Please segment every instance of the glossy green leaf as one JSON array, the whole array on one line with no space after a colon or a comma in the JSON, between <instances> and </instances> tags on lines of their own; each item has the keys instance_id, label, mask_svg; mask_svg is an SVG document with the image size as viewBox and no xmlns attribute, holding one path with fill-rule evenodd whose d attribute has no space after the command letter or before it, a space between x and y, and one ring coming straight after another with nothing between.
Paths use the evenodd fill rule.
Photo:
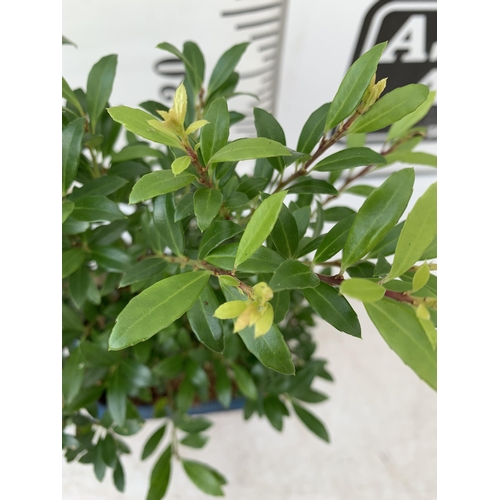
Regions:
<instances>
[{"instance_id":1,"label":"glossy green leaf","mask_svg":"<svg viewBox=\"0 0 500 500\"><path fill-rule=\"evenodd\" d=\"M176 176L174 174L171 170L158 170L145 175L135 184L131 192L129 202L131 204L137 203L160 195L176 191L188 185L197 178L193 175L188 173L182 173Z\"/></svg>"},{"instance_id":2,"label":"glossy green leaf","mask_svg":"<svg viewBox=\"0 0 500 500\"><path fill-rule=\"evenodd\" d=\"M351 134L346 137L346 147L349 148L360 147L364 147L366 142L366 134Z\"/></svg>"},{"instance_id":3,"label":"glossy green leaf","mask_svg":"<svg viewBox=\"0 0 500 500\"><path fill-rule=\"evenodd\" d=\"M66 361L62 373L62 391L65 402L67 404L71 403L75 397L79 392L83 382L85 365L84 364L84 360L81 351L78 347L70 355Z\"/></svg>"},{"instance_id":4,"label":"glossy green leaf","mask_svg":"<svg viewBox=\"0 0 500 500\"><path fill-rule=\"evenodd\" d=\"M175 208L174 219L175 222L179 222L189 216L194 214L194 204L193 199L194 193L190 192L182 197L177 204Z\"/></svg>"},{"instance_id":5,"label":"glossy green leaf","mask_svg":"<svg viewBox=\"0 0 500 500\"><path fill-rule=\"evenodd\" d=\"M194 212L196 216L199 228L203 233L209 226L218 213L223 201L223 197L221 192L215 189L207 188L201 188L195 191L193 200L194 202Z\"/></svg>"},{"instance_id":6,"label":"glossy green leaf","mask_svg":"<svg viewBox=\"0 0 500 500\"><path fill-rule=\"evenodd\" d=\"M385 281L392 279L399 276L405 272L414 264L419 260L424 252L436 236L437 230L437 183L433 183L417 201L408 216L401 232L397 245L391 270Z\"/></svg>"},{"instance_id":7,"label":"glossy green leaf","mask_svg":"<svg viewBox=\"0 0 500 500\"><path fill-rule=\"evenodd\" d=\"M303 238L306 232L310 222L311 214L311 206L306 206L297 209L293 211L293 216L296 222L299 242Z\"/></svg>"},{"instance_id":8,"label":"glossy green leaf","mask_svg":"<svg viewBox=\"0 0 500 500\"><path fill-rule=\"evenodd\" d=\"M377 68L378 62L388 42L378 43L354 62L345 75L333 100L329 108L324 130L325 132L332 129L353 113L360 102L369 84L371 79Z\"/></svg>"},{"instance_id":9,"label":"glossy green leaf","mask_svg":"<svg viewBox=\"0 0 500 500\"><path fill-rule=\"evenodd\" d=\"M368 185L356 185L350 187L343 192L358 195L363 197L367 197L374 191L375 187Z\"/></svg>"},{"instance_id":10,"label":"glossy green leaf","mask_svg":"<svg viewBox=\"0 0 500 500\"><path fill-rule=\"evenodd\" d=\"M294 402L293 407L297 415L302 422L316 435L321 439L329 443L330 441L328 433L323 423L319 419L299 405L298 403Z\"/></svg>"},{"instance_id":11,"label":"glossy green leaf","mask_svg":"<svg viewBox=\"0 0 500 500\"><path fill-rule=\"evenodd\" d=\"M73 201L84 197L93 196L106 196L115 192L128 183L128 181L116 175L109 176L104 176L85 183L82 187L73 189L69 198Z\"/></svg>"},{"instance_id":12,"label":"glossy green leaf","mask_svg":"<svg viewBox=\"0 0 500 500\"><path fill-rule=\"evenodd\" d=\"M425 263L419 267L415 273L412 280L412 291L415 292L419 290L425 286L429 280L430 276L430 270L428 265L429 264Z\"/></svg>"},{"instance_id":13,"label":"glossy green leaf","mask_svg":"<svg viewBox=\"0 0 500 500\"><path fill-rule=\"evenodd\" d=\"M278 252L286 258L293 258L299 242L299 237L297 225L295 218L290 212L286 205L283 204L275 225L270 235L272 241Z\"/></svg>"},{"instance_id":14,"label":"glossy green leaf","mask_svg":"<svg viewBox=\"0 0 500 500\"><path fill-rule=\"evenodd\" d=\"M204 435L200 434L190 434L183 439L179 442L183 445L188 446L192 448L199 449L203 448L208 441L208 437Z\"/></svg>"},{"instance_id":15,"label":"glossy green leaf","mask_svg":"<svg viewBox=\"0 0 500 500\"><path fill-rule=\"evenodd\" d=\"M270 234L277 220L282 207L282 203L288 191L283 191L274 194L265 199L256 210L249 221L239 244L235 259L234 267L236 268L255 253Z\"/></svg>"},{"instance_id":16,"label":"glossy green leaf","mask_svg":"<svg viewBox=\"0 0 500 500\"><path fill-rule=\"evenodd\" d=\"M78 118L65 127L62 132L62 186L63 194L65 194L75 179L77 173L82 141L84 133L85 118Z\"/></svg>"},{"instance_id":17,"label":"glossy green leaf","mask_svg":"<svg viewBox=\"0 0 500 500\"><path fill-rule=\"evenodd\" d=\"M148 123L153 117L145 111L125 106L117 106L106 109L115 122L116 121L121 124L129 131L153 142L179 148L179 142L171 136L152 126Z\"/></svg>"},{"instance_id":18,"label":"glossy green leaf","mask_svg":"<svg viewBox=\"0 0 500 500\"><path fill-rule=\"evenodd\" d=\"M302 257L318 249L325 236L326 235L321 235L316 238L306 237L303 238L296 253L296 258Z\"/></svg>"},{"instance_id":19,"label":"glossy green leaf","mask_svg":"<svg viewBox=\"0 0 500 500\"><path fill-rule=\"evenodd\" d=\"M133 266L126 272L119 283L119 287L122 287L145 280L161 272L166 269L168 265L166 261L160 258L153 257L153 258L144 259Z\"/></svg>"},{"instance_id":20,"label":"glossy green leaf","mask_svg":"<svg viewBox=\"0 0 500 500\"><path fill-rule=\"evenodd\" d=\"M380 333L389 346L416 374L433 388L437 389L437 353L432 347L425 332L419 322L411 306L388 299L384 299L374 303L365 304L366 311Z\"/></svg>"},{"instance_id":21,"label":"glossy green leaf","mask_svg":"<svg viewBox=\"0 0 500 500\"><path fill-rule=\"evenodd\" d=\"M300 289L315 287L320 283L320 281L316 274L306 265L296 260L285 260L276 270L268 285L273 289L273 291Z\"/></svg>"},{"instance_id":22,"label":"glossy green leaf","mask_svg":"<svg viewBox=\"0 0 500 500\"><path fill-rule=\"evenodd\" d=\"M117 64L118 55L110 55L102 58L93 66L88 76L86 98L92 133L95 133L97 123L111 95Z\"/></svg>"},{"instance_id":23,"label":"glossy green leaf","mask_svg":"<svg viewBox=\"0 0 500 500\"><path fill-rule=\"evenodd\" d=\"M196 486L202 491L212 496L224 496L224 493L221 487L225 483L225 479L218 473L206 465L202 463L191 460L183 459L182 462L184 469L187 475Z\"/></svg>"},{"instance_id":24,"label":"glossy green leaf","mask_svg":"<svg viewBox=\"0 0 500 500\"><path fill-rule=\"evenodd\" d=\"M232 47L225 52L218 61L211 75L208 86L207 95L209 95L221 86L223 85L233 72L245 51L249 43L245 42Z\"/></svg>"},{"instance_id":25,"label":"glossy green leaf","mask_svg":"<svg viewBox=\"0 0 500 500\"><path fill-rule=\"evenodd\" d=\"M204 259L213 249L217 247L223 242L243 232L243 228L237 224L231 221L227 221L214 221L206 231L201 240L199 248L199 259Z\"/></svg>"},{"instance_id":26,"label":"glossy green leaf","mask_svg":"<svg viewBox=\"0 0 500 500\"><path fill-rule=\"evenodd\" d=\"M285 317L289 310L290 304L290 292L287 290L282 290L284 291L274 293L273 299L271 300L271 304L273 308L274 314L274 323L279 324Z\"/></svg>"},{"instance_id":27,"label":"glossy green leaf","mask_svg":"<svg viewBox=\"0 0 500 500\"><path fill-rule=\"evenodd\" d=\"M142 144L132 144L123 148L120 152L112 154L112 159L113 163L117 163L140 159L147 158L162 158L166 155L161 151L155 148Z\"/></svg>"},{"instance_id":28,"label":"glossy green leaf","mask_svg":"<svg viewBox=\"0 0 500 500\"><path fill-rule=\"evenodd\" d=\"M241 192L234 192L225 200L224 205L228 210L234 211L240 209L248 204L249 200L245 194Z\"/></svg>"},{"instance_id":29,"label":"glossy green leaf","mask_svg":"<svg viewBox=\"0 0 500 500\"><path fill-rule=\"evenodd\" d=\"M399 152L397 151L386 156L388 163L400 162L408 164L417 165L423 165L433 167L437 167L437 159L436 155L431 154L422 152L406 151Z\"/></svg>"},{"instance_id":30,"label":"glossy green leaf","mask_svg":"<svg viewBox=\"0 0 500 500\"><path fill-rule=\"evenodd\" d=\"M187 78L191 83L196 94L199 90L204 80L205 64L203 55L197 44L191 41L186 41L183 46L183 52L186 69Z\"/></svg>"},{"instance_id":31,"label":"glossy green leaf","mask_svg":"<svg viewBox=\"0 0 500 500\"><path fill-rule=\"evenodd\" d=\"M380 98L365 114L358 118L350 128L348 133L366 133L376 131L381 129L396 122L409 114L419 107L428 98L429 90L427 86L420 84L410 84L403 87L397 88Z\"/></svg>"},{"instance_id":32,"label":"glossy green leaf","mask_svg":"<svg viewBox=\"0 0 500 500\"><path fill-rule=\"evenodd\" d=\"M184 244L184 230L181 222L175 222L175 210L172 193L156 197L153 203L153 216L154 228L159 234L162 245L167 246L174 253L179 256L183 256Z\"/></svg>"},{"instance_id":33,"label":"glossy green leaf","mask_svg":"<svg viewBox=\"0 0 500 500\"><path fill-rule=\"evenodd\" d=\"M151 472L149 489L146 500L159 500L163 499L167 491L170 479L171 471L171 459L172 453L171 446L168 446L159 458Z\"/></svg>"},{"instance_id":34,"label":"glossy green leaf","mask_svg":"<svg viewBox=\"0 0 500 500\"><path fill-rule=\"evenodd\" d=\"M89 272L86 266L80 266L76 272L72 273L69 279L69 288L71 297L78 308L82 308L84 303L87 298L88 290L90 286L90 279Z\"/></svg>"},{"instance_id":35,"label":"glossy green leaf","mask_svg":"<svg viewBox=\"0 0 500 500\"><path fill-rule=\"evenodd\" d=\"M301 131L297 145L297 151L299 151L307 154L311 153L315 146L320 140L324 132L327 114L331 103L325 103L312 113L304 125Z\"/></svg>"},{"instance_id":36,"label":"glossy green leaf","mask_svg":"<svg viewBox=\"0 0 500 500\"><path fill-rule=\"evenodd\" d=\"M322 160L314 166L313 170L322 171L336 171L361 166L376 164L384 165L388 162L385 157L366 147L353 147L342 150L327 157Z\"/></svg>"},{"instance_id":37,"label":"glossy green leaf","mask_svg":"<svg viewBox=\"0 0 500 500\"><path fill-rule=\"evenodd\" d=\"M310 177L302 177L291 186L288 191L291 195L292 193L299 194L325 194L334 195L338 194L337 189L332 185L326 181L312 178Z\"/></svg>"},{"instance_id":38,"label":"glossy green leaf","mask_svg":"<svg viewBox=\"0 0 500 500\"><path fill-rule=\"evenodd\" d=\"M87 257L86 252L81 248L75 248L63 252L62 257L62 278L66 278L76 271L85 261Z\"/></svg>"},{"instance_id":39,"label":"glossy green leaf","mask_svg":"<svg viewBox=\"0 0 500 500\"><path fill-rule=\"evenodd\" d=\"M378 188L369 195L357 213L351 227L343 252L341 272L354 264L374 248L396 224L406 208L412 193L415 174L413 169L404 169L394 173Z\"/></svg>"},{"instance_id":40,"label":"glossy green leaf","mask_svg":"<svg viewBox=\"0 0 500 500\"><path fill-rule=\"evenodd\" d=\"M258 393L255 383L250 374L246 369L241 366L236 364L232 365L234 373L236 385L244 396L250 399L255 400L257 399Z\"/></svg>"},{"instance_id":41,"label":"glossy green leaf","mask_svg":"<svg viewBox=\"0 0 500 500\"><path fill-rule=\"evenodd\" d=\"M286 140L285 135L281 126L273 116L265 110L256 107L253 109L255 126L258 137L270 139L286 146ZM269 162L274 168L280 172L283 172L285 166L283 158L279 157L274 158L269 158Z\"/></svg>"},{"instance_id":42,"label":"glossy green leaf","mask_svg":"<svg viewBox=\"0 0 500 500\"><path fill-rule=\"evenodd\" d=\"M275 141L264 138L252 138L250 139L240 139L230 143L225 146L213 155L208 162L209 164L231 161L239 161L251 159L266 158L281 156L291 156L290 151L283 145Z\"/></svg>"},{"instance_id":43,"label":"glossy green leaf","mask_svg":"<svg viewBox=\"0 0 500 500\"><path fill-rule=\"evenodd\" d=\"M226 145L229 137L230 119L226 100L222 97L213 102L203 116L209 123L201 129L200 138L200 149L205 162Z\"/></svg>"},{"instance_id":44,"label":"glossy green leaf","mask_svg":"<svg viewBox=\"0 0 500 500\"><path fill-rule=\"evenodd\" d=\"M250 200L254 198L268 185L269 181L267 178L252 177L247 179L246 179L237 186L237 191L243 192L247 197Z\"/></svg>"},{"instance_id":45,"label":"glossy green leaf","mask_svg":"<svg viewBox=\"0 0 500 500\"><path fill-rule=\"evenodd\" d=\"M217 299L210 285L206 286L187 313L187 316L192 329L199 341L214 351L218 352L222 352L224 348L224 339L221 321L214 317L214 312L219 306Z\"/></svg>"},{"instance_id":46,"label":"glossy green leaf","mask_svg":"<svg viewBox=\"0 0 500 500\"><path fill-rule=\"evenodd\" d=\"M366 303L376 302L384 297L386 291L384 287L372 281L360 278L352 278L343 281L340 287L340 293L354 298Z\"/></svg>"},{"instance_id":47,"label":"glossy green leaf","mask_svg":"<svg viewBox=\"0 0 500 500\"><path fill-rule=\"evenodd\" d=\"M274 251L266 247L261 246L251 257L241 264L238 268L240 272L257 273L266 273L273 272L276 268L284 259ZM239 246L238 242L233 244L225 245L217 248L208 255L205 260L211 264L226 270L233 270L236 255Z\"/></svg>"},{"instance_id":48,"label":"glossy green leaf","mask_svg":"<svg viewBox=\"0 0 500 500\"><path fill-rule=\"evenodd\" d=\"M102 246L94 246L91 250L91 257L97 262L98 266L110 272L126 272L131 265L130 256L127 252L119 248Z\"/></svg>"},{"instance_id":49,"label":"glossy green leaf","mask_svg":"<svg viewBox=\"0 0 500 500\"><path fill-rule=\"evenodd\" d=\"M156 118L161 119L162 119L161 115L158 114L157 111L169 111L169 107L164 104L157 101L148 100L143 102L142 102L138 105L142 108L147 111Z\"/></svg>"},{"instance_id":50,"label":"glossy green leaf","mask_svg":"<svg viewBox=\"0 0 500 500\"><path fill-rule=\"evenodd\" d=\"M126 405L127 397L125 381L121 377L119 371L115 371L111 377L106 394L107 405L114 422L118 425L121 426L125 425L126 415Z\"/></svg>"},{"instance_id":51,"label":"glossy green leaf","mask_svg":"<svg viewBox=\"0 0 500 500\"><path fill-rule=\"evenodd\" d=\"M435 100L436 92L429 92L427 99L411 113L407 115L392 125L385 140L390 141L401 137L423 118L427 115Z\"/></svg>"},{"instance_id":52,"label":"glossy green leaf","mask_svg":"<svg viewBox=\"0 0 500 500\"><path fill-rule=\"evenodd\" d=\"M131 300L118 316L109 340L109 350L120 350L145 340L151 337L162 329L167 327L180 317L192 306L207 284L210 273L203 271L190 272L170 277L163 280L150 287Z\"/></svg>"},{"instance_id":53,"label":"glossy green leaf","mask_svg":"<svg viewBox=\"0 0 500 500\"><path fill-rule=\"evenodd\" d=\"M380 256L386 256L394 254L400 234L404 224L404 220L392 228L378 245L376 245L370 252L368 257L372 258Z\"/></svg>"},{"instance_id":54,"label":"glossy green leaf","mask_svg":"<svg viewBox=\"0 0 500 500\"><path fill-rule=\"evenodd\" d=\"M67 100L67 102L72 104L78 111L82 117L85 117L86 115L78 99L75 94L72 90L67 82L63 76L62 81L62 97Z\"/></svg>"},{"instance_id":55,"label":"glossy green leaf","mask_svg":"<svg viewBox=\"0 0 500 500\"><path fill-rule=\"evenodd\" d=\"M431 319L419 317L417 311L417 318L425 333L434 351L437 346L437 331Z\"/></svg>"},{"instance_id":56,"label":"glossy green leaf","mask_svg":"<svg viewBox=\"0 0 500 500\"><path fill-rule=\"evenodd\" d=\"M332 207L324 211L325 221L332 222L338 222L342 220L350 215L357 213L350 208L341 206Z\"/></svg>"},{"instance_id":57,"label":"glossy green leaf","mask_svg":"<svg viewBox=\"0 0 500 500\"><path fill-rule=\"evenodd\" d=\"M345 245L351 227L355 217L355 213L344 218L340 221L326 234L322 240L314 257L314 262L318 263L325 262L330 258L337 254Z\"/></svg>"},{"instance_id":58,"label":"glossy green leaf","mask_svg":"<svg viewBox=\"0 0 500 500\"><path fill-rule=\"evenodd\" d=\"M357 315L345 298L339 294L338 290L328 284L321 282L317 287L304 289L303 292L306 299L309 303L314 311L322 318L338 330L361 339L361 329Z\"/></svg>"},{"instance_id":59,"label":"glossy green leaf","mask_svg":"<svg viewBox=\"0 0 500 500\"><path fill-rule=\"evenodd\" d=\"M70 201L63 201L62 204L62 222L65 222L73 210L74 208L74 203Z\"/></svg>"},{"instance_id":60,"label":"glossy green leaf","mask_svg":"<svg viewBox=\"0 0 500 500\"><path fill-rule=\"evenodd\" d=\"M89 222L108 221L113 221L127 218L120 210L117 204L113 202L104 196L87 196L80 198L76 198L72 216L76 220Z\"/></svg>"},{"instance_id":61,"label":"glossy green leaf","mask_svg":"<svg viewBox=\"0 0 500 500\"><path fill-rule=\"evenodd\" d=\"M143 175L152 171L148 167L141 163L131 161L117 164L112 164L108 172L108 176L118 176L123 178L127 180L136 180Z\"/></svg>"}]
</instances>

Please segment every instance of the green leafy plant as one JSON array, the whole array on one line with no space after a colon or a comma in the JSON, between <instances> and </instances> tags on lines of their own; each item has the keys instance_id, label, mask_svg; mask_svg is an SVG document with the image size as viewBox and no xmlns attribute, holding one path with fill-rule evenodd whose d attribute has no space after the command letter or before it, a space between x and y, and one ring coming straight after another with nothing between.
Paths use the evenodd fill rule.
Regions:
<instances>
[{"instance_id":1,"label":"green leafy plant","mask_svg":"<svg viewBox=\"0 0 500 500\"><path fill-rule=\"evenodd\" d=\"M189 479L205 493L221 497L226 479L211 466L184 458L184 447L201 448L208 442L209 419L190 415L190 410L216 399L224 409L244 398L243 418L264 417L280 432L285 418L294 413L317 437L329 442L326 427L302 405L323 402L327 397L311 387L317 377L332 381L324 359L316 358L312 329L317 315L339 332L361 338L361 326L350 300L360 300L387 344L425 382L436 389L436 256L436 184L431 185L401 222L412 193L415 175L413 167L396 170L377 188L356 183L360 178L398 162L436 166L434 156L414 151L426 131L416 126L435 98L424 85L408 85L383 95L386 80L376 81L375 72L385 44L376 45L351 66L332 101L314 111L304 125L295 150L288 146L283 128L272 115L256 106L254 113L257 137L230 140L230 126L244 117L227 106L238 84L237 65L248 44L234 46L221 56L206 84L204 56L195 43L186 41L182 51L165 42L158 46L182 59L187 73L170 108L150 100L136 107L109 106L118 56L105 56L91 69L85 91L73 88L63 79L62 179L63 369L63 444L66 459L92 465L99 481L109 468L117 489L123 492L126 480L120 457L130 452L123 438L139 431L145 420L140 408L149 404L160 425L143 446L143 461L158 450L160 456L152 467L148 499L160 499L167 493L172 459L180 460ZM365 134L389 127L386 142L379 152L365 146ZM345 192L366 198L358 212L337 202ZM244 174L236 168L242 160L257 160L250 174Z\"/></svg>"}]
</instances>

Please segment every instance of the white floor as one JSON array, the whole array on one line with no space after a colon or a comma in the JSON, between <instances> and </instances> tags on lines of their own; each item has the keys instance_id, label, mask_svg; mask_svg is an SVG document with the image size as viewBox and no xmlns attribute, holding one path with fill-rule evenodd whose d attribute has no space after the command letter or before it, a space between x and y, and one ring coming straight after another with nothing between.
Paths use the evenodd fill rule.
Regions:
<instances>
[{"instance_id":1,"label":"white floor","mask_svg":"<svg viewBox=\"0 0 500 500\"><path fill-rule=\"evenodd\" d=\"M399 360L373 328L362 307L357 307L362 323L364 339L360 340L337 332L324 322L320 323L316 334L319 356L329 359L336 382L332 384L320 380L316 387L330 396L329 401L310 407L327 425L332 440L329 445L315 437L295 418L287 419L283 433L278 433L266 421L254 418L245 423L240 410L210 415L215 425L208 431L211 438L204 450L188 450L190 457L211 464L224 474L229 483L225 488L226 498L236 500L434 500L436 496L436 394ZM134 453L123 460L127 475L126 493L121 494L114 489L109 469L102 484L95 479L91 465L63 464L63 499L71 500L145 500L148 480L154 456L142 463L139 459L144 440L158 427L158 420L148 421L141 433L127 440ZM209 499L190 483L180 465L176 463L167 495L168 500Z\"/></svg>"}]
</instances>

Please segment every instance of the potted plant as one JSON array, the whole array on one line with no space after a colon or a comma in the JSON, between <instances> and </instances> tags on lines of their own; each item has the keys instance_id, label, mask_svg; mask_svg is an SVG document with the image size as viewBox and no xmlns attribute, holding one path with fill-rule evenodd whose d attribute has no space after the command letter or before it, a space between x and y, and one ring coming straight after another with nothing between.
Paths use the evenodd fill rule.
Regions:
<instances>
[{"instance_id":1,"label":"potted plant","mask_svg":"<svg viewBox=\"0 0 500 500\"><path fill-rule=\"evenodd\" d=\"M435 157L415 150L426 131L417 125L431 107L435 96L422 84L406 85L383 95L385 80L376 81L376 69L385 44L376 45L357 60L347 72L332 101L315 110L306 122L294 150L287 145L283 129L272 115L257 107L253 110L257 137L229 140L230 127L244 117L227 107L238 83L237 65L248 44L235 45L221 56L207 82L203 54L194 42L185 42L182 51L165 42L157 47L172 53L184 62L187 77L177 90L172 107L146 100L137 108L109 105L118 56L104 56L90 71L86 91L72 88L63 78L62 182L63 358L63 444L66 459L92 465L99 481L109 468L117 489L124 491L125 476L120 457L129 451L123 437L137 432L147 416L163 419L144 445L143 460L160 448L159 458L152 467L148 499L161 499L168 489L171 459L181 460L186 474L201 491L216 496L223 495L224 476L209 465L183 458L184 446L200 448L207 442L208 418L192 415L220 408L243 407L243 418L264 417L279 431L285 418L294 414L319 438L329 441L327 429L303 404L322 402L325 396L311 388L316 377L333 381L325 360L316 357L312 329L318 316L332 325L332 334L346 334L361 338L360 324L350 301L361 300L374 324L393 351L431 387L436 388L436 311L437 307L436 252L436 184L432 184L401 221L412 193L415 172L411 166L397 169L377 188L355 184L369 173L399 162L435 166ZM386 141L379 153L365 145L366 134L389 127ZM366 198L358 211L337 203L345 192L354 192ZM257 160L251 172L243 173L237 166L242 160ZM126 145L118 145L124 131Z\"/></svg>"}]
</instances>

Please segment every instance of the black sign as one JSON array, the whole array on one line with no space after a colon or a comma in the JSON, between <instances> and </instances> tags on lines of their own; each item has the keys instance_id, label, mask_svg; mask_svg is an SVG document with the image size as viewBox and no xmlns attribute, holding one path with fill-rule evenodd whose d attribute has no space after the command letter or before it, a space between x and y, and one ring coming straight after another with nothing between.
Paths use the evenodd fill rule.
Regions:
<instances>
[{"instance_id":1,"label":"black sign","mask_svg":"<svg viewBox=\"0 0 500 500\"><path fill-rule=\"evenodd\" d=\"M352 62L376 44L385 41L389 41L378 65L377 80L388 77L385 93L411 83L422 83L429 86L431 90L436 90L437 66L437 2L430 0L380 0L370 8L364 20ZM427 139L436 140L437 105L434 105L428 114L418 125L427 127ZM372 140L377 140L381 137L380 133L370 134Z\"/></svg>"}]
</instances>

